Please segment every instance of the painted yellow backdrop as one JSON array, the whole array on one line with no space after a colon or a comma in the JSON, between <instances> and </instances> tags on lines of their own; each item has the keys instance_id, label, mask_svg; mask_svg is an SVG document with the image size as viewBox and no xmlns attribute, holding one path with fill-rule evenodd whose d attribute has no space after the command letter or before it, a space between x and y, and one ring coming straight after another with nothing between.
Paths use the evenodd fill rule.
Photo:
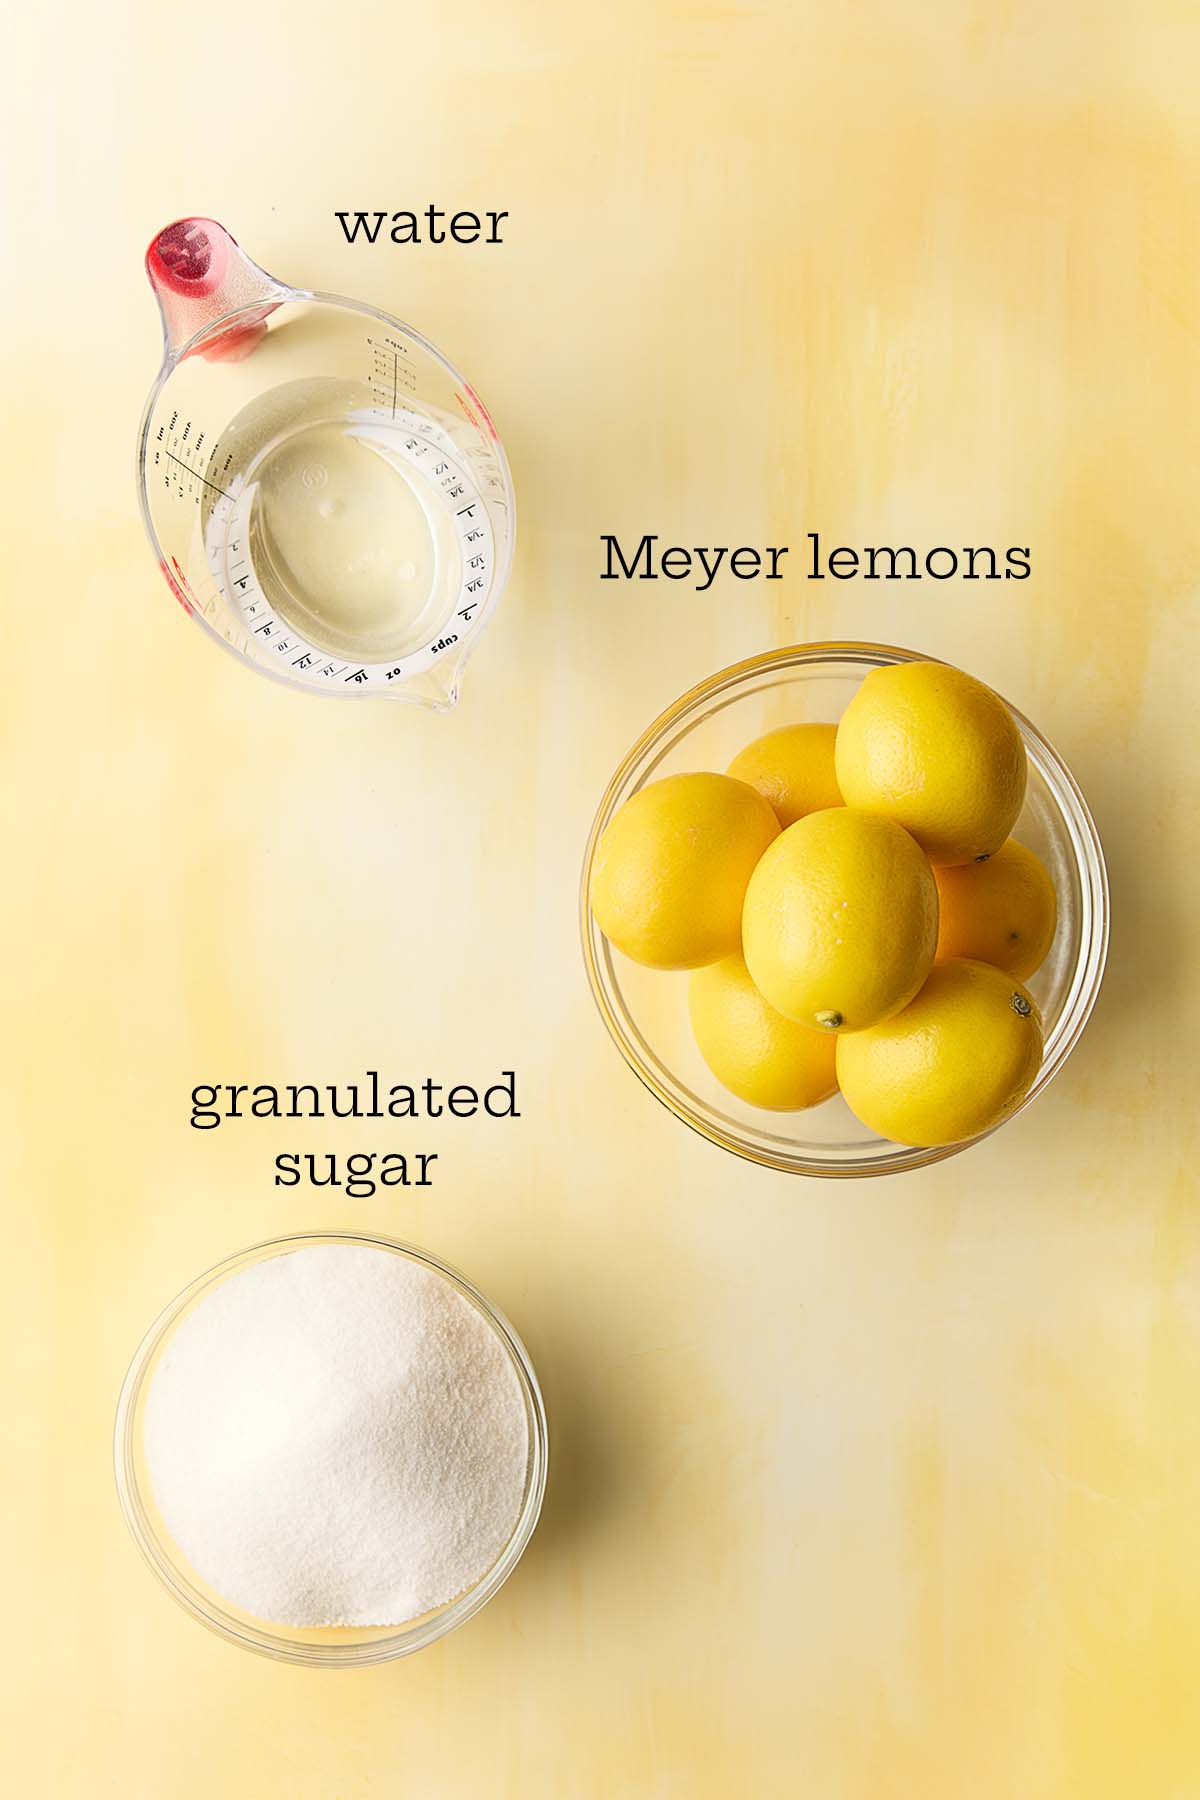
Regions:
<instances>
[{"instance_id":1,"label":"painted yellow backdrop","mask_svg":"<svg viewBox=\"0 0 1200 1800\"><path fill-rule=\"evenodd\" d=\"M1200 31L1187 0L970 3L484 5L262 4L231 14L133 0L105 9L70 0L10 19L3 139L4 694L0 725L5 877L3 1398L4 1791L41 1800L559 1800L803 1796L824 1800L1186 1800L1200 1793L1200 1229L1196 1185L1196 757ZM616 758L653 713L714 667L782 641L829 636L883 637L964 662L1030 712L1066 755L1096 810L1115 886L1111 974L1086 1039L1047 1097L995 1140L916 1177L833 1186L758 1172L690 1137L636 1085L593 1016L575 941L575 881L591 809ZM374 1228L423 1243L466 1269L517 1321L543 1374L555 1445L545 1520L518 1575L469 1629L409 1662L341 1677L272 1666L203 1633L155 1585L126 1536L112 1491L108 1433L123 1367L149 1318L194 1273L249 1241L317 1223ZM212 212L284 278L361 296L411 319L468 370L506 431L523 515L515 577L451 715L315 702L263 683L209 646L170 601L143 543L132 483L133 432L159 347L140 255L155 229L186 210ZM810 528L837 540L1031 544L1028 583L676 587L600 584L599 532L656 532L681 543L800 542ZM196 1081L346 1080L366 1069L458 1080L518 1069L521 1121L414 1131L260 1125L189 1131L187 1093ZM437 1186L358 1202L269 1184L278 1149L437 1149ZM347 248L335 208L505 208L504 247Z\"/></svg>"}]
</instances>

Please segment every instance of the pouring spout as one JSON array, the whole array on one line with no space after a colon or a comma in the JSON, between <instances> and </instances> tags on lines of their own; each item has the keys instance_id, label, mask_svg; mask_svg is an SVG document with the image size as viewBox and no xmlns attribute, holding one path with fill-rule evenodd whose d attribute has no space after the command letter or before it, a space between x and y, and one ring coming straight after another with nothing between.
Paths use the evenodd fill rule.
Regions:
<instances>
[{"instance_id":1,"label":"pouring spout","mask_svg":"<svg viewBox=\"0 0 1200 1800\"><path fill-rule=\"evenodd\" d=\"M194 217L177 220L158 233L146 252L145 267L161 313L167 357L177 359L196 353L210 360L238 361L251 353L266 332L266 317L293 293L250 259L226 230L213 219ZM191 342L204 332L203 342Z\"/></svg>"},{"instance_id":2,"label":"pouring spout","mask_svg":"<svg viewBox=\"0 0 1200 1800\"><path fill-rule=\"evenodd\" d=\"M444 661L438 663L398 685L395 691L397 698L417 703L437 712L445 713L453 709L459 698L459 665Z\"/></svg>"},{"instance_id":3,"label":"pouring spout","mask_svg":"<svg viewBox=\"0 0 1200 1800\"><path fill-rule=\"evenodd\" d=\"M459 666L446 663L429 670L424 678L425 687L423 696L430 707L439 712L449 712L456 704L459 697Z\"/></svg>"}]
</instances>

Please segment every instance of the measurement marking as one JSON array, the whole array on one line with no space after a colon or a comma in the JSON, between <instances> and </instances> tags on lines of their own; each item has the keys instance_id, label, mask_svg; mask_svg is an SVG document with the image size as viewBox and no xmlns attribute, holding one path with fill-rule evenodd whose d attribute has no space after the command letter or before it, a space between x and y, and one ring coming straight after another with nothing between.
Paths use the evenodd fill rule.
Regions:
<instances>
[{"instance_id":1,"label":"measurement marking","mask_svg":"<svg viewBox=\"0 0 1200 1800\"><path fill-rule=\"evenodd\" d=\"M463 499L463 506L450 509L462 555L457 618L464 630L422 647L416 654L412 671L406 664L360 665L320 659L321 653L297 634L293 636L259 589L249 590L256 575L254 559L242 550L242 540L233 536L246 495L236 495L201 473L183 457L159 447L165 458L225 501L225 513L214 503L213 519L231 534L225 538L225 584L203 608L215 618L219 604L232 605L251 634L264 640L254 651L264 664L273 651L304 684L339 683L360 687L380 682L392 685L429 666L443 652L469 638L492 572L494 558L488 516L492 504L487 487L504 492L493 470L475 465L486 460L448 445L445 433L410 409L408 392L404 407L399 402L399 346L375 346L375 368L369 384L374 405L396 426L396 448L414 467L424 465L444 500ZM386 355L392 354L392 382L386 380ZM224 631L227 641L239 644L232 632ZM207 466L225 469L210 460Z\"/></svg>"},{"instance_id":2,"label":"measurement marking","mask_svg":"<svg viewBox=\"0 0 1200 1800\"><path fill-rule=\"evenodd\" d=\"M183 468L192 476L213 489L227 499L233 498L228 492L201 475L183 460L175 456L170 452L164 449L163 454Z\"/></svg>"}]
</instances>

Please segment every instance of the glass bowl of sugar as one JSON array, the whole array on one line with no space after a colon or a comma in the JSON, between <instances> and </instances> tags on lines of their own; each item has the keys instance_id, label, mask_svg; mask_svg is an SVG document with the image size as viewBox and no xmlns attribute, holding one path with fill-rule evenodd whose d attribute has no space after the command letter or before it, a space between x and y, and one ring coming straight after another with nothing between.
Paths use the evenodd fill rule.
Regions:
<instances>
[{"instance_id":1,"label":"glass bowl of sugar","mask_svg":"<svg viewBox=\"0 0 1200 1800\"><path fill-rule=\"evenodd\" d=\"M278 1660L323 1668L365 1666L401 1657L434 1642L470 1618L496 1593L522 1556L539 1516L547 1474L548 1440L543 1400L528 1353L504 1316L457 1271L413 1246L374 1236L322 1231L277 1239L246 1249L197 1278L164 1309L139 1346L122 1387L115 1428L115 1473L122 1510L139 1549L168 1590L195 1617L231 1642Z\"/></svg>"}]
</instances>

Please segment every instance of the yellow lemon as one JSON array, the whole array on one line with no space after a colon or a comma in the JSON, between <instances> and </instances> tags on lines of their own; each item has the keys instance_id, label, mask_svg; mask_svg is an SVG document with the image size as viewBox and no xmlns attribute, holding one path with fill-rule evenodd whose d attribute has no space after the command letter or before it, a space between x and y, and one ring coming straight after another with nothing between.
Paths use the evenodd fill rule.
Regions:
<instances>
[{"instance_id":1,"label":"yellow lemon","mask_svg":"<svg viewBox=\"0 0 1200 1800\"><path fill-rule=\"evenodd\" d=\"M633 960L655 968L685 969L710 963L739 950L742 903L750 874L763 852L780 830L769 804L749 785L716 772L670 775L636 792L621 808L603 833L594 858L590 890L591 911L606 937Z\"/></svg>"},{"instance_id":2,"label":"yellow lemon","mask_svg":"<svg viewBox=\"0 0 1200 1800\"><path fill-rule=\"evenodd\" d=\"M1036 854L1011 838L992 857L983 863L935 869L940 905L937 959L966 958L986 962L1023 981L1035 972L1047 955L1055 934L1057 914L1055 889L1048 871Z\"/></svg>"},{"instance_id":3,"label":"yellow lemon","mask_svg":"<svg viewBox=\"0 0 1200 1800\"><path fill-rule=\"evenodd\" d=\"M814 1106L835 1092L835 1041L787 1019L770 1007L753 983L742 957L737 954L693 973L689 982L689 1009L695 1040L709 1069L725 1088L753 1106L789 1112Z\"/></svg>"},{"instance_id":4,"label":"yellow lemon","mask_svg":"<svg viewBox=\"0 0 1200 1800\"><path fill-rule=\"evenodd\" d=\"M778 728L751 742L733 760L727 773L753 786L771 805L784 829L811 812L841 806L842 798L835 775L834 758L836 726L819 723L799 723Z\"/></svg>"},{"instance_id":5,"label":"yellow lemon","mask_svg":"<svg viewBox=\"0 0 1200 1800\"><path fill-rule=\"evenodd\" d=\"M996 853L1009 834L1023 803L1027 774L1026 754L1016 723L1003 701L985 685L955 668L932 662L893 664L870 672L848 705L838 727L835 758L838 783L846 803L886 815L908 829L935 864L966 864Z\"/></svg>"},{"instance_id":6,"label":"yellow lemon","mask_svg":"<svg viewBox=\"0 0 1200 1800\"><path fill-rule=\"evenodd\" d=\"M1040 1067L1043 1049L1042 1020L1030 995L1011 975L977 961L955 960L936 964L916 999L894 1018L863 1032L841 1036L837 1042L837 1076L845 1099L861 1122L881 1137L908 1145L937 1146L973 1137L1002 1121L1026 1095Z\"/></svg>"},{"instance_id":7,"label":"yellow lemon","mask_svg":"<svg viewBox=\"0 0 1200 1800\"><path fill-rule=\"evenodd\" d=\"M931 867L908 832L886 818L847 807L812 813L791 826L771 845L749 879L743 915L743 949L751 976L771 1007L814 1030L855 1031L876 1023L905 1006L921 986L932 962L937 938L937 892Z\"/></svg>"}]
</instances>

